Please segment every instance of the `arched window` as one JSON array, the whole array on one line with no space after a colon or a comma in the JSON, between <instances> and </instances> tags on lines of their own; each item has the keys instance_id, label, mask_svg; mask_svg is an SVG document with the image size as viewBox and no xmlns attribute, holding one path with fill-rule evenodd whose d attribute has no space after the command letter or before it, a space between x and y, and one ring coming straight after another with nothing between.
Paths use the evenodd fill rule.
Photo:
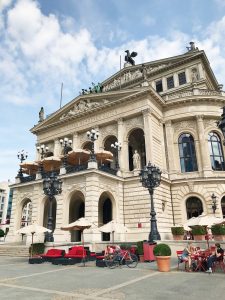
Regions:
<instances>
[{"instance_id":1,"label":"arched window","mask_svg":"<svg viewBox=\"0 0 225 300\"><path fill-rule=\"evenodd\" d=\"M223 218L225 218L225 195L221 200L221 207Z\"/></svg>"},{"instance_id":2,"label":"arched window","mask_svg":"<svg viewBox=\"0 0 225 300\"><path fill-rule=\"evenodd\" d=\"M219 136L214 132L210 132L208 135L208 141L209 149L211 164L213 170L221 171L225 170L224 165L224 159L222 151L221 142Z\"/></svg>"},{"instance_id":3,"label":"arched window","mask_svg":"<svg viewBox=\"0 0 225 300\"><path fill-rule=\"evenodd\" d=\"M202 203L200 199L196 197L191 197L187 199L186 204L187 219L189 219L193 217L196 217L202 214L203 212L203 207Z\"/></svg>"},{"instance_id":4,"label":"arched window","mask_svg":"<svg viewBox=\"0 0 225 300\"><path fill-rule=\"evenodd\" d=\"M182 133L184 134L181 134L178 140L179 150L180 162L181 168L181 172L191 172L196 171L198 170L196 156L194 140L191 134L187 133Z\"/></svg>"}]
</instances>

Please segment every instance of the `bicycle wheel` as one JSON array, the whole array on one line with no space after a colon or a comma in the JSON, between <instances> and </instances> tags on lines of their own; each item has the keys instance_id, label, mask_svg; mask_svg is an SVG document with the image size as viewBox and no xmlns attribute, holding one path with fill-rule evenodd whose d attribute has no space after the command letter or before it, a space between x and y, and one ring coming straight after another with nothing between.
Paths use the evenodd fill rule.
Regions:
<instances>
[{"instance_id":1,"label":"bicycle wheel","mask_svg":"<svg viewBox=\"0 0 225 300\"><path fill-rule=\"evenodd\" d=\"M112 269L116 268L119 264L119 260L118 260L117 256L112 256L114 257L109 257L105 259L105 263L108 268Z\"/></svg>"},{"instance_id":2,"label":"bicycle wheel","mask_svg":"<svg viewBox=\"0 0 225 300\"><path fill-rule=\"evenodd\" d=\"M128 255L125 259L125 264L130 268L135 268L137 266L138 262L138 258L135 254L132 254Z\"/></svg>"}]
</instances>

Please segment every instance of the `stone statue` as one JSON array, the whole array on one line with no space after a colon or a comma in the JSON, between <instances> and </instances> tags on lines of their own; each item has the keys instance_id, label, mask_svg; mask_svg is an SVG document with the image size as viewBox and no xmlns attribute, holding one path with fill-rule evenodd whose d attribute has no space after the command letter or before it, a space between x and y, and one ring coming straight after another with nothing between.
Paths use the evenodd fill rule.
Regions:
<instances>
[{"instance_id":1,"label":"stone statue","mask_svg":"<svg viewBox=\"0 0 225 300\"><path fill-rule=\"evenodd\" d=\"M133 155L133 166L134 168L132 169L136 170L140 170L141 168L140 160L140 156L137 151L136 149Z\"/></svg>"},{"instance_id":2,"label":"stone statue","mask_svg":"<svg viewBox=\"0 0 225 300\"><path fill-rule=\"evenodd\" d=\"M44 119L44 109L42 106L39 112L39 122L42 122Z\"/></svg>"},{"instance_id":3,"label":"stone statue","mask_svg":"<svg viewBox=\"0 0 225 300\"><path fill-rule=\"evenodd\" d=\"M131 55L129 50L124 51L128 54L125 56L125 61L131 64L131 65L135 65L135 62L133 58L131 57L136 57L138 53L136 52L132 52Z\"/></svg>"},{"instance_id":4,"label":"stone statue","mask_svg":"<svg viewBox=\"0 0 225 300\"><path fill-rule=\"evenodd\" d=\"M194 82L198 81L198 74L196 68L193 68L192 71L191 77L191 81Z\"/></svg>"},{"instance_id":5,"label":"stone statue","mask_svg":"<svg viewBox=\"0 0 225 300\"><path fill-rule=\"evenodd\" d=\"M143 77L146 82L147 79L147 69L145 65L143 63L142 66L141 70Z\"/></svg>"}]
</instances>

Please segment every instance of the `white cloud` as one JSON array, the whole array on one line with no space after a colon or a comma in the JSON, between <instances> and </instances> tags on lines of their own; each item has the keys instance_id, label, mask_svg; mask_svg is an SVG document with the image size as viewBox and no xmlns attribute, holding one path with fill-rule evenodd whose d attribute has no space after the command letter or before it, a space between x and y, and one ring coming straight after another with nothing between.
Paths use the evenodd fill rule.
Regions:
<instances>
[{"instance_id":1,"label":"white cloud","mask_svg":"<svg viewBox=\"0 0 225 300\"><path fill-rule=\"evenodd\" d=\"M9 6L11 5L12 1L13 0L0 0L0 12L4 10L2 9L4 9Z\"/></svg>"},{"instance_id":2,"label":"white cloud","mask_svg":"<svg viewBox=\"0 0 225 300\"><path fill-rule=\"evenodd\" d=\"M36 105L40 102L51 106L59 98L61 82L64 82L64 99L70 100L78 94L78 89L85 88L92 82L102 81L120 69L120 54L124 62L124 50L137 51L136 63L141 63L184 53L189 41L195 40L198 47L205 50L219 80L224 80L225 74L223 67L225 60L225 56L223 52L225 40L225 17L214 23L205 30L204 35L194 38L178 31L173 31L169 37L149 36L141 40L131 40L116 47L112 48L97 46L89 31L85 28L75 31L76 23L71 19L64 16L60 19L55 14L44 15L37 2L30 0L18 0L14 7L8 9L6 23L1 23L4 28L4 33L0 47L0 74L5 74L1 80L0 93L4 96L2 100L6 102L12 102L18 104L25 104ZM113 41L118 37L122 40L128 40L125 32L112 29L109 35ZM150 25L155 20L150 17L142 19Z\"/></svg>"}]
</instances>

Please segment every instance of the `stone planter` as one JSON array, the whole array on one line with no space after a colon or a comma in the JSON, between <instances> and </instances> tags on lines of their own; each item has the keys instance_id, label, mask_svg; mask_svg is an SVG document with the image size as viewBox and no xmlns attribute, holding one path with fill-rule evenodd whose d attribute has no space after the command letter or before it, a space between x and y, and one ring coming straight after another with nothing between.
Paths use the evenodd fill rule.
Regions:
<instances>
[{"instance_id":1,"label":"stone planter","mask_svg":"<svg viewBox=\"0 0 225 300\"><path fill-rule=\"evenodd\" d=\"M170 264L171 256L156 256L156 258L158 269L161 272L169 272L170 270Z\"/></svg>"},{"instance_id":2,"label":"stone planter","mask_svg":"<svg viewBox=\"0 0 225 300\"><path fill-rule=\"evenodd\" d=\"M205 235L194 235L194 240L205 240Z\"/></svg>"},{"instance_id":3,"label":"stone planter","mask_svg":"<svg viewBox=\"0 0 225 300\"><path fill-rule=\"evenodd\" d=\"M173 235L173 239L176 240L183 240L183 235Z\"/></svg>"},{"instance_id":4,"label":"stone planter","mask_svg":"<svg viewBox=\"0 0 225 300\"><path fill-rule=\"evenodd\" d=\"M214 235L214 240L217 241L225 241L225 235Z\"/></svg>"},{"instance_id":5,"label":"stone planter","mask_svg":"<svg viewBox=\"0 0 225 300\"><path fill-rule=\"evenodd\" d=\"M140 262L144 262L145 260L144 259L144 255L139 255L139 260Z\"/></svg>"}]
</instances>

